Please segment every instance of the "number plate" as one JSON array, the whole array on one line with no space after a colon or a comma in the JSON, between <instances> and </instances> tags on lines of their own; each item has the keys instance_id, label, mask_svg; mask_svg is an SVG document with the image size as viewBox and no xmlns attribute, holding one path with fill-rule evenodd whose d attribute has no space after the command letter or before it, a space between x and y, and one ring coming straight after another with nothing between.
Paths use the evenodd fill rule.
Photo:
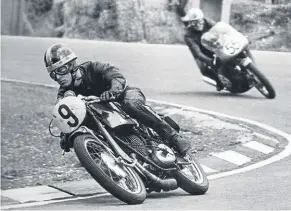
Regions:
<instances>
[{"instance_id":1,"label":"number plate","mask_svg":"<svg viewBox=\"0 0 291 211\"><path fill-rule=\"evenodd\" d=\"M64 98L57 103L54 108L53 112L53 116L54 122L59 129L64 133L70 133L77 129L82 123L85 118L86 114L86 107L84 102L80 99L74 96L70 96Z\"/></svg>"},{"instance_id":2,"label":"number plate","mask_svg":"<svg viewBox=\"0 0 291 211\"><path fill-rule=\"evenodd\" d=\"M231 26L227 24L222 22L219 22L201 37L201 42L203 46L217 55L220 59L224 60L228 60L239 54L248 44L248 41L246 37Z\"/></svg>"}]
</instances>

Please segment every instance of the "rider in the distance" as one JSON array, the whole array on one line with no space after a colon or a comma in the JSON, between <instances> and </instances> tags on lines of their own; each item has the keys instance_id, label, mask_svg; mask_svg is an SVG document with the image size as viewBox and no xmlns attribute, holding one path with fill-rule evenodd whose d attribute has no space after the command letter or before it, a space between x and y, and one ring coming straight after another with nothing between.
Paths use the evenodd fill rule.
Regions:
<instances>
[{"instance_id":1,"label":"rider in the distance","mask_svg":"<svg viewBox=\"0 0 291 211\"><path fill-rule=\"evenodd\" d=\"M222 82L220 78L222 78L227 81L229 80L222 75L227 65L226 63L222 63L218 58L215 58L213 53L204 47L201 43L201 39L202 35L210 30L216 23L214 20L204 17L204 14L202 10L198 8L191 8L181 20L184 22L186 29L185 37L185 41L191 52L202 74L203 75L212 79L216 81L216 86L218 91L224 90L225 83ZM254 60L250 51L247 47L246 49L245 49L251 58L254 62ZM217 73L214 72L213 69L217 69ZM227 85L232 85L228 83Z\"/></svg>"}]
</instances>

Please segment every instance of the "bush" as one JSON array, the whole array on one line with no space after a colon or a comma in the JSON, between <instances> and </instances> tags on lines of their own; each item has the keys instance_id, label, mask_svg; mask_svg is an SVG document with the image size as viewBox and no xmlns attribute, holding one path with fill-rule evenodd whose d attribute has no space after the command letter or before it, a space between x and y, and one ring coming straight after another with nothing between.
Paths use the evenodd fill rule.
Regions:
<instances>
[{"instance_id":1,"label":"bush","mask_svg":"<svg viewBox=\"0 0 291 211\"><path fill-rule=\"evenodd\" d=\"M273 8L267 12L260 14L259 18L260 17L265 19L266 23L273 23L273 25L277 25L282 27L286 27L288 21L288 17L291 17L291 5L280 5L274 8Z\"/></svg>"}]
</instances>

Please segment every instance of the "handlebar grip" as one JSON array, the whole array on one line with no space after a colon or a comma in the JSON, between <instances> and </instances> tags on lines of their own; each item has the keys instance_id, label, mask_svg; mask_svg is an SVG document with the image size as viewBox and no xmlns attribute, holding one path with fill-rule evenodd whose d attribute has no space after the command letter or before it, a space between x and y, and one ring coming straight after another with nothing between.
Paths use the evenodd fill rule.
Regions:
<instances>
[{"instance_id":1,"label":"handlebar grip","mask_svg":"<svg viewBox=\"0 0 291 211\"><path fill-rule=\"evenodd\" d=\"M87 103L90 104L97 103L101 102L100 98L97 99L88 101Z\"/></svg>"},{"instance_id":2,"label":"handlebar grip","mask_svg":"<svg viewBox=\"0 0 291 211\"><path fill-rule=\"evenodd\" d=\"M64 97L72 96L76 96L75 92L71 91L73 90L69 90L64 93Z\"/></svg>"}]
</instances>

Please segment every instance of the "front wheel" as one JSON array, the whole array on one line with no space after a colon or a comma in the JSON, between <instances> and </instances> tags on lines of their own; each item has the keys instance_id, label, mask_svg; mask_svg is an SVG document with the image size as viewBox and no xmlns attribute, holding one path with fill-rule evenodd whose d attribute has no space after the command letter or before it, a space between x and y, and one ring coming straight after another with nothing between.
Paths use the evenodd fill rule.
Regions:
<instances>
[{"instance_id":1,"label":"front wheel","mask_svg":"<svg viewBox=\"0 0 291 211\"><path fill-rule=\"evenodd\" d=\"M179 161L181 161L181 163L186 162L192 163L189 165L190 164L183 165L179 165L180 169L179 170L174 172L174 176L177 181L179 187L185 191L193 195L198 195L205 194L207 191L209 187L209 182L205 173L201 166L198 162L194 157L190 155L186 155L183 159L179 158Z\"/></svg>"},{"instance_id":2,"label":"front wheel","mask_svg":"<svg viewBox=\"0 0 291 211\"><path fill-rule=\"evenodd\" d=\"M134 169L123 165L118 164L114 155L112 151L105 147L101 144L101 140L96 140L96 138L89 134L83 134L75 137L74 141L74 149L77 156L81 163L84 167L97 182L106 190L114 196L120 200L126 203L131 204L141 204L145 200L146 196L146 191L143 183L141 179Z\"/></svg>"},{"instance_id":3,"label":"front wheel","mask_svg":"<svg viewBox=\"0 0 291 211\"><path fill-rule=\"evenodd\" d=\"M254 81L254 85L262 95L269 99L273 99L277 96L276 95L275 91L269 80L265 77L263 73L260 72L256 66L252 63L247 66L247 67L250 71L252 74L252 80Z\"/></svg>"}]
</instances>

